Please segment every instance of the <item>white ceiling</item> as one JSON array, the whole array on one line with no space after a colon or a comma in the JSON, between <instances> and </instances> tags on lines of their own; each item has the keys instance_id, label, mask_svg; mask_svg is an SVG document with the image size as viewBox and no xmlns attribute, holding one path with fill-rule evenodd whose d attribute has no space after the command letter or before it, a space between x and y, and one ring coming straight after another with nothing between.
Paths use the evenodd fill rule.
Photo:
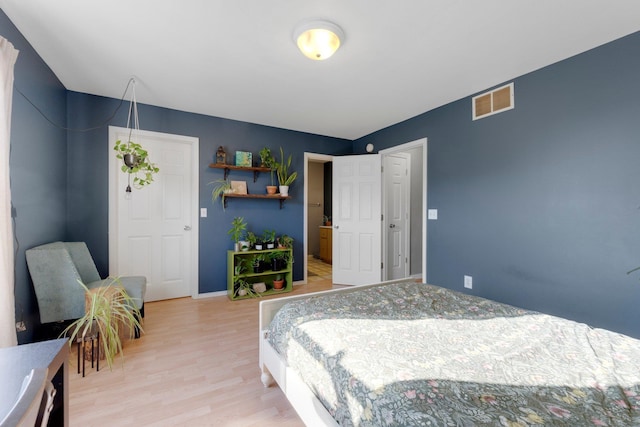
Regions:
<instances>
[{"instance_id":1,"label":"white ceiling","mask_svg":"<svg viewBox=\"0 0 640 427\"><path fill-rule=\"evenodd\" d=\"M640 30L640 0L217 0L0 0L1 7L68 90L120 99L130 77L136 77L137 102L175 109L324 135L354 139L626 35ZM293 28L302 21L317 18L329 19L343 28L346 39L338 52L327 61L310 61L298 51L292 39Z\"/></svg>"}]
</instances>

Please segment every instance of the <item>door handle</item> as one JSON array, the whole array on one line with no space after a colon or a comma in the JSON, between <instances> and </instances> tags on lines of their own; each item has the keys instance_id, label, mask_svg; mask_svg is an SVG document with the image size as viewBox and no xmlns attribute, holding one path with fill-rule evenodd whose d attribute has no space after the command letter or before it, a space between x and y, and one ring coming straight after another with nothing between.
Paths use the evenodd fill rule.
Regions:
<instances>
[{"instance_id":1,"label":"door handle","mask_svg":"<svg viewBox=\"0 0 640 427\"><path fill-rule=\"evenodd\" d=\"M395 224L391 224L390 223L389 228L394 228L397 226Z\"/></svg>"},{"instance_id":2,"label":"door handle","mask_svg":"<svg viewBox=\"0 0 640 427\"><path fill-rule=\"evenodd\" d=\"M184 228L185 231L189 231L191 230L191 226L185 225Z\"/></svg>"},{"instance_id":3,"label":"door handle","mask_svg":"<svg viewBox=\"0 0 640 427\"><path fill-rule=\"evenodd\" d=\"M339 226L338 225L334 225L334 229L339 229Z\"/></svg>"}]
</instances>

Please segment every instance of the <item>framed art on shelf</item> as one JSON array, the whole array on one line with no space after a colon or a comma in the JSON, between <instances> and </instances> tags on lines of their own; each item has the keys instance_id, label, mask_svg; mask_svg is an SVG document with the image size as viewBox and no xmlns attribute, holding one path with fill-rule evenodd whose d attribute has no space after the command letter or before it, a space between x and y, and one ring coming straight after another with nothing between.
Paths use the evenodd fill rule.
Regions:
<instances>
[{"instance_id":1,"label":"framed art on shelf","mask_svg":"<svg viewBox=\"0 0 640 427\"><path fill-rule=\"evenodd\" d=\"M238 166L248 167L252 167L252 153L250 152L236 151L235 156L235 165Z\"/></svg>"},{"instance_id":2,"label":"framed art on shelf","mask_svg":"<svg viewBox=\"0 0 640 427\"><path fill-rule=\"evenodd\" d=\"M248 194L246 181L231 181L231 184L232 192L236 194L244 195Z\"/></svg>"}]
</instances>

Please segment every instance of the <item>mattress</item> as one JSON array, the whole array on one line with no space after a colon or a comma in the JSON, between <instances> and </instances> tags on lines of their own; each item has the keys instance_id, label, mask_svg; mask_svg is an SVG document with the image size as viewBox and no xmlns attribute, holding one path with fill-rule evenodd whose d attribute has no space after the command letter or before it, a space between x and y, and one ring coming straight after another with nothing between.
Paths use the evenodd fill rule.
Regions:
<instances>
[{"instance_id":1,"label":"mattress","mask_svg":"<svg viewBox=\"0 0 640 427\"><path fill-rule=\"evenodd\" d=\"M584 426L640 426L640 340L564 319L518 308L438 287L416 283L400 283L365 289L348 294L319 296L288 303L277 313L269 328L267 338L271 345L299 375L341 426L547 426L551 425Z\"/></svg>"}]
</instances>

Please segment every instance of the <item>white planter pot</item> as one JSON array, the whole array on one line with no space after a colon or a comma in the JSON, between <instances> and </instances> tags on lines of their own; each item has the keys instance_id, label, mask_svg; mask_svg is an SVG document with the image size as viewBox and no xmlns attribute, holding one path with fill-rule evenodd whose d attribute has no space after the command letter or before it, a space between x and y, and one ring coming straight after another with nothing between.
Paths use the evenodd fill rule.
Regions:
<instances>
[{"instance_id":1,"label":"white planter pot","mask_svg":"<svg viewBox=\"0 0 640 427\"><path fill-rule=\"evenodd\" d=\"M288 196L288 194L289 186L284 186L280 185L279 188L281 196Z\"/></svg>"}]
</instances>

